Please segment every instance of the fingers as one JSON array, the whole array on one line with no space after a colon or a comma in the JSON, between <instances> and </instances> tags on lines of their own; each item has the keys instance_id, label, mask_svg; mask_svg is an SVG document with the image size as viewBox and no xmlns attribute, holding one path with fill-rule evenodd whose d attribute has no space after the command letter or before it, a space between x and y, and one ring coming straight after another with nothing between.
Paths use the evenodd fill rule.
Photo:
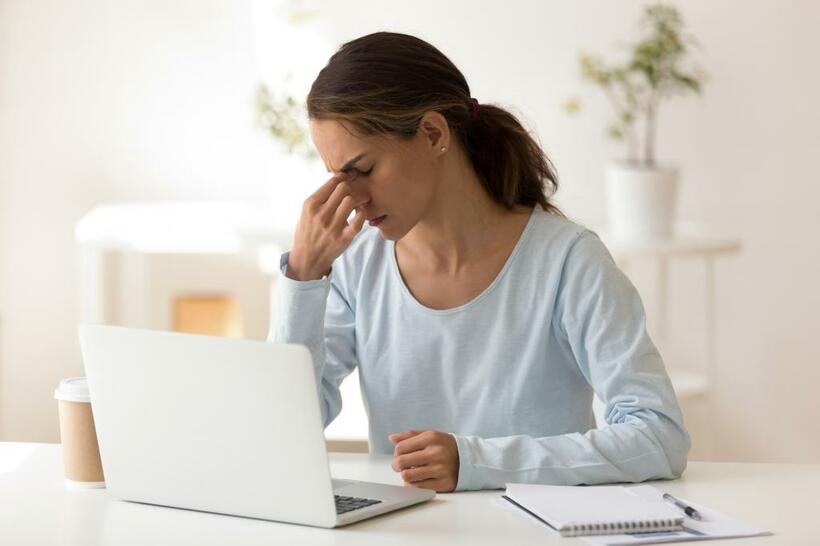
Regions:
<instances>
[{"instance_id":1,"label":"fingers","mask_svg":"<svg viewBox=\"0 0 820 546\"><path fill-rule=\"evenodd\" d=\"M363 226L365 219L365 214L363 210L359 209L356 214L352 222L348 226L343 229L343 234L351 238L351 239L360 232Z\"/></svg>"},{"instance_id":2,"label":"fingers","mask_svg":"<svg viewBox=\"0 0 820 546\"><path fill-rule=\"evenodd\" d=\"M305 204L313 208L317 208L326 202L330 197L340 182L351 179L353 175L346 173L340 173L333 176L308 197Z\"/></svg>"},{"instance_id":3,"label":"fingers","mask_svg":"<svg viewBox=\"0 0 820 546\"><path fill-rule=\"evenodd\" d=\"M398 472L415 466L420 466L428 464L431 462L431 454L426 450L414 451L414 452L394 457L391 466L393 470Z\"/></svg>"},{"instance_id":4,"label":"fingers","mask_svg":"<svg viewBox=\"0 0 820 546\"><path fill-rule=\"evenodd\" d=\"M434 431L424 431L409 438L399 441L396 445L394 451L394 455L397 456L423 449L429 445L434 436Z\"/></svg>"},{"instance_id":5,"label":"fingers","mask_svg":"<svg viewBox=\"0 0 820 546\"><path fill-rule=\"evenodd\" d=\"M446 478L436 478L413 482L409 482L408 485L414 487L434 490L443 493L454 491L455 487L450 479Z\"/></svg>"},{"instance_id":6,"label":"fingers","mask_svg":"<svg viewBox=\"0 0 820 546\"><path fill-rule=\"evenodd\" d=\"M410 430L398 433L395 433L388 436L388 439L395 444L403 440L424 432L420 430L416 430L412 429L414 430Z\"/></svg>"},{"instance_id":7,"label":"fingers","mask_svg":"<svg viewBox=\"0 0 820 546\"><path fill-rule=\"evenodd\" d=\"M400 472L405 483L417 487L432 489L441 492L447 492L454 491L458 482L459 466L459 459L457 443L452 435L431 429L422 431L412 430L388 435L389 440L395 443L394 457L391 465L394 471Z\"/></svg>"},{"instance_id":8,"label":"fingers","mask_svg":"<svg viewBox=\"0 0 820 546\"><path fill-rule=\"evenodd\" d=\"M442 479L445 475L445 470L443 465L426 465L402 470L401 475L402 479L407 483L412 483L414 484L421 481L435 479Z\"/></svg>"},{"instance_id":9,"label":"fingers","mask_svg":"<svg viewBox=\"0 0 820 546\"><path fill-rule=\"evenodd\" d=\"M362 210L357 214L352 226L349 225L347 219L355 208L368 201L361 197L352 198L350 184L344 182L356 179L356 171L352 173L341 173L333 176L326 182L304 202L294 237L294 241L289 260L288 277L298 280L314 280L319 278L331 268L331 264L350 244L363 225L366 213Z\"/></svg>"},{"instance_id":10,"label":"fingers","mask_svg":"<svg viewBox=\"0 0 820 546\"><path fill-rule=\"evenodd\" d=\"M333 219L333 224L339 226L347 226L347 219L353 210L368 202L370 198L365 198L359 197L358 199L352 195L347 195L342 200L338 208L335 212ZM362 224L364 220L362 219Z\"/></svg>"},{"instance_id":11,"label":"fingers","mask_svg":"<svg viewBox=\"0 0 820 546\"><path fill-rule=\"evenodd\" d=\"M350 188L346 181L342 180L337 183L323 206L323 212L329 215L333 214L345 198L351 194Z\"/></svg>"}]
</instances>

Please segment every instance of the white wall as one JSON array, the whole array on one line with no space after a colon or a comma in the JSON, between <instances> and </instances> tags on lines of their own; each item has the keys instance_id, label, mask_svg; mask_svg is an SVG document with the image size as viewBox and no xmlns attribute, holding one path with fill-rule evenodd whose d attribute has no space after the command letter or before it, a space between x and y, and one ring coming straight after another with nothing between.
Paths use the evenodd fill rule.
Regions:
<instances>
[{"instance_id":1,"label":"white wall","mask_svg":"<svg viewBox=\"0 0 820 546\"><path fill-rule=\"evenodd\" d=\"M255 74L251 12L248 2L204 1L81 0L77 2L0 0L0 207L0 311L2 315L0 417L2 438L20 440L57 440L57 424L51 393L58 378L82 373L76 338L76 257L72 231L77 220L98 202L162 199L268 198L270 165L263 156L273 150L270 142L254 128Z\"/></svg>"},{"instance_id":2,"label":"white wall","mask_svg":"<svg viewBox=\"0 0 820 546\"><path fill-rule=\"evenodd\" d=\"M56 422L50 396L54 381L80 369L74 334L73 222L92 204L103 200L263 195L270 166L262 157L267 144L258 142L245 117L253 92L249 2L154 2L89 0L78 2L0 0L0 308L4 323L0 351L3 439L55 440ZM677 3L702 48L699 57L712 76L702 99L682 99L664 106L659 123L659 158L683 166L681 216L744 238L743 254L723 260L718 266L718 407L713 419L718 429L717 458L734 460L820 462L820 440L814 432L819 408L815 395L820 379L820 350L814 340L820 296L819 214L811 214L820 194L809 152L820 150L820 80L814 55L820 48L820 4L809 2L691 0ZM608 110L598 94L577 81L577 49L609 53L614 43L631 39L642 1L530 1L495 3L418 1L390 3L350 0L321 3L322 23L332 44L383 28L414 33L438 46L462 69L479 101L506 104L535 130L563 178L558 202L575 218L594 225L603 222L602 166L620 150L601 137ZM672 324L696 346L698 311L689 294L680 289L672 295L679 314ZM578 119L564 115L560 106L566 97L580 92L588 108ZM674 271L678 286L696 283L698 271L682 265ZM683 351L698 359L701 349L683 344Z\"/></svg>"},{"instance_id":3,"label":"white wall","mask_svg":"<svg viewBox=\"0 0 820 546\"><path fill-rule=\"evenodd\" d=\"M659 131L659 159L683 166L681 218L712 225L716 233L742 236L744 252L718 264L718 375L716 415L710 416L716 428L716 457L725 460L820 462L820 438L814 433L820 408L816 395L820 381L820 349L814 339L818 326L815 309L820 305L820 243L820 215L812 212L820 198L820 185L810 156L820 151L820 77L815 56L820 47L820 4L809 2L687 0L676 4L702 47L697 56L712 78L702 99L677 100L662 107ZM601 96L577 82L577 50L611 54L614 44L631 40L643 1L521 1L504 3L506 10L488 9L498 3L416 1L391 5L389 13L376 1L352 0L327 7L324 15L339 42L379 29L413 33L435 44L459 66L479 101L507 104L533 127L557 167L563 183L558 202L575 218L594 225L603 222L602 165L621 150L601 137L608 112ZM702 309L697 306L699 271L685 262L672 271L678 291L671 296L678 312L673 323L683 339L684 353L702 359L700 328ZM563 100L579 90L587 108L580 118L567 117L560 109Z\"/></svg>"}]
</instances>

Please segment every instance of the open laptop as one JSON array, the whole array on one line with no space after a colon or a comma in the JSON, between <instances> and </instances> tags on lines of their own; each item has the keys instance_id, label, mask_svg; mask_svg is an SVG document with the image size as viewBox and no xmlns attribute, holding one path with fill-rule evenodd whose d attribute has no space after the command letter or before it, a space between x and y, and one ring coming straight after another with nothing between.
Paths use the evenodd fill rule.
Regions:
<instances>
[{"instance_id":1,"label":"open laptop","mask_svg":"<svg viewBox=\"0 0 820 546\"><path fill-rule=\"evenodd\" d=\"M120 499L152 504L324 527L337 527L428 500L436 495L429 490L331 478L322 426L316 379L309 350L302 346L106 326L82 325L79 334L107 489Z\"/></svg>"}]
</instances>

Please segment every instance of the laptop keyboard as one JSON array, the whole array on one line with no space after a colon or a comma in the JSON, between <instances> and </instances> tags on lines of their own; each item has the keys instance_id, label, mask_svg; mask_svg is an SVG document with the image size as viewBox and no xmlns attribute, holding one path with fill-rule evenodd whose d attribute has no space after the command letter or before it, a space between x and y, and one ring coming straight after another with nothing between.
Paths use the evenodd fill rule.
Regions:
<instances>
[{"instance_id":1,"label":"laptop keyboard","mask_svg":"<svg viewBox=\"0 0 820 546\"><path fill-rule=\"evenodd\" d=\"M348 496L334 495L337 514L341 514L369 506L380 503L383 501L373 499L353 497Z\"/></svg>"}]
</instances>

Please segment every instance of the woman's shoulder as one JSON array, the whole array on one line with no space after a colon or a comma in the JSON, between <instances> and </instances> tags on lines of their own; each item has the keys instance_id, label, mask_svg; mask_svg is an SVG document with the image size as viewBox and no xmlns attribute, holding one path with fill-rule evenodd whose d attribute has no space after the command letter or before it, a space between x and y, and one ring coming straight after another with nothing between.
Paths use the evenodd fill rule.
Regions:
<instances>
[{"instance_id":1,"label":"woman's shoulder","mask_svg":"<svg viewBox=\"0 0 820 546\"><path fill-rule=\"evenodd\" d=\"M580 239L591 238L597 239L597 234L585 226L564 216L545 210L538 205L533 212L533 216L530 228L529 238L536 246L552 253L567 253Z\"/></svg>"},{"instance_id":2,"label":"woman's shoulder","mask_svg":"<svg viewBox=\"0 0 820 546\"><path fill-rule=\"evenodd\" d=\"M612 269L615 265L612 255L596 232L580 223L561 215L545 211L538 206L534 212L527 240L527 247L524 253L531 267L543 273L554 270L566 274L575 275L583 271L590 273Z\"/></svg>"},{"instance_id":3,"label":"woman's shoulder","mask_svg":"<svg viewBox=\"0 0 820 546\"><path fill-rule=\"evenodd\" d=\"M621 275L612 254L596 232L581 224L563 216L539 210L533 222L529 245L528 254L543 267L560 271L562 277L591 283L593 279L599 279L606 276Z\"/></svg>"}]
</instances>

